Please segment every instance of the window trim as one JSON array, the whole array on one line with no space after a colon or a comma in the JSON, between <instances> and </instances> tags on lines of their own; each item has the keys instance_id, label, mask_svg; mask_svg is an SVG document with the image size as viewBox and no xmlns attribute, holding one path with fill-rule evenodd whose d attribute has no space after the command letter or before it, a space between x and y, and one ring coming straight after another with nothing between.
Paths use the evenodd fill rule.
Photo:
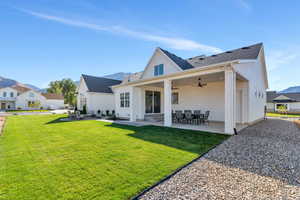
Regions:
<instances>
[{"instance_id":1,"label":"window trim","mask_svg":"<svg viewBox=\"0 0 300 200\"><path fill-rule=\"evenodd\" d=\"M157 64L159 65L155 65L154 68L154 76L160 76L164 74L164 64Z\"/></svg>"}]
</instances>

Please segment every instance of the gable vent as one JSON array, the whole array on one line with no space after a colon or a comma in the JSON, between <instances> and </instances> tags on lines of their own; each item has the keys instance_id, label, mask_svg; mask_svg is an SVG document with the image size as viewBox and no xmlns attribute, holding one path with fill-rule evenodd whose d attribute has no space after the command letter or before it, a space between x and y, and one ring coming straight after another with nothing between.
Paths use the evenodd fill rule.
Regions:
<instances>
[{"instance_id":1,"label":"gable vent","mask_svg":"<svg viewBox=\"0 0 300 200\"><path fill-rule=\"evenodd\" d=\"M232 53L232 51L226 51L226 53Z\"/></svg>"},{"instance_id":2,"label":"gable vent","mask_svg":"<svg viewBox=\"0 0 300 200\"><path fill-rule=\"evenodd\" d=\"M216 57L218 55L213 55L210 57Z\"/></svg>"},{"instance_id":3,"label":"gable vent","mask_svg":"<svg viewBox=\"0 0 300 200\"><path fill-rule=\"evenodd\" d=\"M245 49L250 49L250 47L244 47L240 48L244 50Z\"/></svg>"},{"instance_id":4,"label":"gable vent","mask_svg":"<svg viewBox=\"0 0 300 200\"><path fill-rule=\"evenodd\" d=\"M199 60L204 60L206 58L200 57Z\"/></svg>"}]
</instances>

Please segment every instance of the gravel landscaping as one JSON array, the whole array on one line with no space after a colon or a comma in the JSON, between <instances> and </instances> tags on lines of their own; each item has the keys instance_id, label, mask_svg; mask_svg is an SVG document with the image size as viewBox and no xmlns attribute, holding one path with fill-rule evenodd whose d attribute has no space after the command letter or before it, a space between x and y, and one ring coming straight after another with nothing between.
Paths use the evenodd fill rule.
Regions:
<instances>
[{"instance_id":1,"label":"gravel landscaping","mask_svg":"<svg viewBox=\"0 0 300 200\"><path fill-rule=\"evenodd\" d=\"M169 179L148 192L138 199L238 199L300 199L300 130L292 121L276 119L270 119L242 130L237 136L233 136L229 139L189 166L185 168Z\"/></svg>"}]
</instances>

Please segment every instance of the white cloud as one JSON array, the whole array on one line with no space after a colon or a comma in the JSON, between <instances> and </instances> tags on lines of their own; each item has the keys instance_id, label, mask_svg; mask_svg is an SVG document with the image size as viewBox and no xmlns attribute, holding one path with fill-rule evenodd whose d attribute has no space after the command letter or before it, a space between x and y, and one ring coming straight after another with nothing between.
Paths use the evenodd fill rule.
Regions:
<instances>
[{"instance_id":1,"label":"white cloud","mask_svg":"<svg viewBox=\"0 0 300 200\"><path fill-rule=\"evenodd\" d=\"M204 52L215 53L220 53L222 50L216 47L211 46L198 43L198 42L184 38L168 37L156 35L149 33L135 31L119 26L103 26L98 24L85 22L83 21L65 18L32 11L29 10L19 9L23 12L36 17L47 20L53 21L64 24L77 27L85 28L97 31L104 31L114 33L121 34L140 39L156 42L167 45L171 48L181 50L199 50Z\"/></svg>"},{"instance_id":2,"label":"white cloud","mask_svg":"<svg viewBox=\"0 0 300 200\"><path fill-rule=\"evenodd\" d=\"M268 54L266 59L267 59L268 70L271 71L275 70L281 67L285 67L285 66L290 64L297 59L299 59L300 57L300 53L297 52L299 51L283 50L273 50Z\"/></svg>"},{"instance_id":3,"label":"white cloud","mask_svg":"<svg viewBox=\"0 0 300 200\"><path fill-rule=\"evenodd\" d=\"M252 10L252 6L245 0L236 0L239 6L244 9L248 11L251 11Z\"/></svg>"}]
</instances>

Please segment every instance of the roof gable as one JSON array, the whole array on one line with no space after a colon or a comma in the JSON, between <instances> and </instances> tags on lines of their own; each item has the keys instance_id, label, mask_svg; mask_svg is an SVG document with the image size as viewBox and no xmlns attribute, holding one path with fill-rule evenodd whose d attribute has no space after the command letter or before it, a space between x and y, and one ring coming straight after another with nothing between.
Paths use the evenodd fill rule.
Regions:
<instances>
[{"instance_id":1,"label":"roof gable","mask_svg":"<svg viewBox=\"0 0 300 200\"><path fill-rule=\"evenodd\" d=\"M176 56L176 55L169 52L163 49L159 48L163 53L167 56L175 63L183 70L191 69L194 68L190 63L180 57Z\"/></svg>"},{"instance_id":2,"label":"roof gable","mask_svg":"<svg viewBox=\"0 0 300 200\"><path fill-rule=\"evenodd\" d=\"M290 98L284 95L281 95L277 97L272 100L292 100Z\"/></svg>"},{"instance_id":3,"label":"roof gable","mask_svg":"<svg viewBox=\"0 0 300 200\"><path fill-rule=\"evenodd\" d=\"M111 87L111 86L121 84L121 81L117 80L100 77L91 76L87 75L82 75L82 77L87 87L89 92L106 93L113 93Z\"/></svg>"},{"instance_id":4,"label":"roof gable","mask_svg":"<svg viewBox=\"0 0 300 200\"><path fill-rule=\"evenodd\" d=\"M289 102L293 101L291 102L300 102L300 93L277 93L274 91L270 91L268 92L267 93L267 102L286 101Z\"/></svg>"},{"instance_id":5,"label":"roof gable","mask_svg":"<svg viewBox=\"0 0 300 200\"><path fill-rule=\"evenodd\" d=\"M142 79L147 78L154 77L154 71L153 67L159 64L164 64L164 75L167 74L182 71L182 69L168 56L164 53L162 49L158 48L156 48L153 54L147 64L145 68L140 77Z\"/></svg>"},{"instance_id":6,"label":"roof gable","mask_svg":"<svg viewBox=\"0 0 300 200\"><path fill-rule=\"evenodd\" d=\"M187 60L192 66L197 67L202 67L214 64L231 61L238 60L248 60L257 59L258 56L263 45L262 43L258 43L250 46L239 48L234 50L230 50L222 53L209 56L198 56L187 59Z\"/></svg>"}]
</instances>

